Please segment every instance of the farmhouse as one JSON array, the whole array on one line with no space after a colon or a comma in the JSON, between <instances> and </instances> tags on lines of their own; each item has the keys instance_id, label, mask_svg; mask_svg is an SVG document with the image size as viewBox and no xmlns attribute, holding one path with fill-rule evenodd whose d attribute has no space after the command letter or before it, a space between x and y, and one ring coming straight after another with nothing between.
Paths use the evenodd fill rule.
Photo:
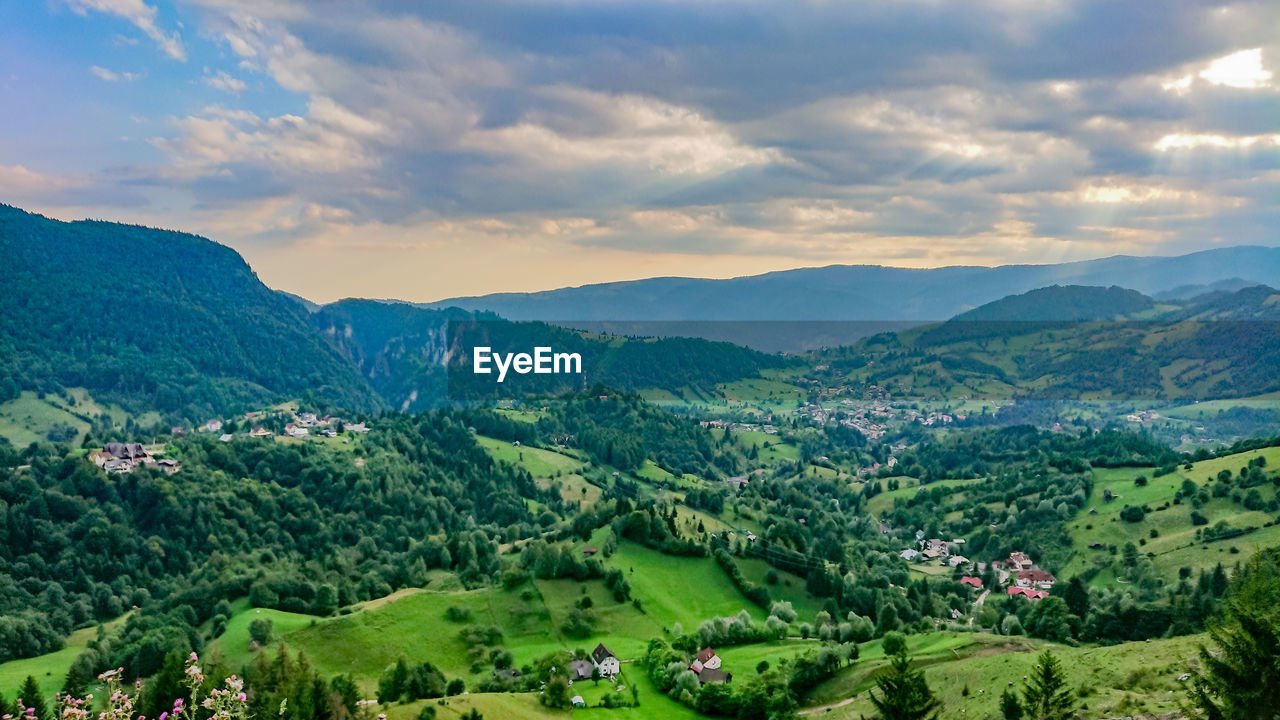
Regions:
<instances>
[{"instance_id":1,"label":"farmhouse","mask_svg":"<svg viewBox=\"0 0 1280 720\"><path fill-rule=\"evenodd\" d=\"M695 673L700 673L707 669L715 670L721 668L721 660L712 648L708 647L702 650L698 653L690 667Z\"/></svg>"},{"instance_id":2,"label":"farmhouse","mask_svg":"<svg viewBox=\"0 0 1280 720\"><path fill-rule=\"evenodd\" d=\"M1016 581L1017 586L1025 588L1037 587L1045 589L1051 588L1057 580L1053 574L1043 570L1034 569L1032 570L1025 570L1018 573Z\"/></svg>"},{"instance_id":3,"label":"farmhouse","mask_svg":"<svg viewBox=\"0 0 1280 720\"><path fill-rule=\"evenodd\" d=\"M1032 599L1040 599L1048 597L1049 593L1045 591L1030 589L1015 586L1011 586L1006 590L1009 597L1018 596L1023 596Z\"/></svg>"},{"instance_id":4,"label":"farmhouse","mask_svg":"<svg viewBox=\"0 0 1280 720\"><path fill-rule=\"evenodd\" d=\"M1034 568L1034 564L1026 554L1021 552L1016 551L1011 553L1007 562L1008 569L1012 572L1017 572L1025 570L1030 570Z\"/></svg>"},{"instance_id":5,"label":"farmhouse","mask_svg":"<svg viewBox=\"0 0 1280 720\"><path fill-rule=\"evenodd\" d=\"M217 419L209 419L202 427L202 431L209 432L220 432L223 426L222 421Z\"/></svg>"},{"instance_id":6,"label":"farmhouse","mask_svg":"<svg viewBox=\"0 0 1280 720\"><path fill-rule=\"evenodd\" d=\"M725 482L734 488L739 490L749 484L749 479L745 476L734 476L726 479Z\"/></svg>"},{"instance_id":7,"label":"farmhouse","mask_svg":"<svg viewBox=\"0 0 1280 720\"><path fill-rule=\"evenodd\" d=\"M599 669L602 675L612 677L620 672L620 663L617 657L607 648L602 644L598 644L592 653L592 661L594 666Z\"/></svg>"},{"instance_id":8,"label":"farmhouse","mask_svg":"<svg viewBox=\"0 0 1280 720\"><path fill-rule=\"evenodd\" d=\"M962 576L960 583L964 585L968 585L980 589L984 586L981 579L977 577L967 576Z\"/></svg>"},{"instance_id":9,"label":"farmhouse","mask_svg":"<svg viewBox=\"0 0 1280 720\"><path fill-rule=\"evenodd\" d=\"M914 549L907 548L900 553L901 558L909 562L913 562L918 559L920 553Z\"/></svg>"},{"instance_id":10,"label":"farmhouse","mask_svg":"<svg viewBox=\"0 0 1280 720\"><path fill-rule=\"evenodd\" d=\"M950 567L954 568L969 563L969 559L961 555L954 555L949 558L948 563Z\"/></svg>"}]
</instances>

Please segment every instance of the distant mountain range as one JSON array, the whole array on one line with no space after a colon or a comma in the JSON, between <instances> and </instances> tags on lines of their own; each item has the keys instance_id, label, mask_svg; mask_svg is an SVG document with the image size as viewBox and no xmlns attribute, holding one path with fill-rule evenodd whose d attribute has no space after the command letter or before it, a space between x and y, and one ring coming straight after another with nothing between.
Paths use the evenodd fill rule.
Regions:
<instances>
[{"instance_id":1,"label":"distant mountain range","mask_svg":"<svg viewBox=\"0 0 1280 720\"><path fill-rule=\"evenodd\" d=\"M490 311L512 320L538 320L587 329L637 335L688 335L737 342L764 350L800 350L845 343L880 331L945 320L997 299L1052 285L1116 286L1167 299L1257 284L1280 285L1280 248L1240 246L1171 257L1120 256L1054 265L960 266L931 269L910 269L874 266L835 266L791 270L730 279L661 278L590 285L535 293L506 293L450 299L424 305Z\"/></svg>"}]
</instances>

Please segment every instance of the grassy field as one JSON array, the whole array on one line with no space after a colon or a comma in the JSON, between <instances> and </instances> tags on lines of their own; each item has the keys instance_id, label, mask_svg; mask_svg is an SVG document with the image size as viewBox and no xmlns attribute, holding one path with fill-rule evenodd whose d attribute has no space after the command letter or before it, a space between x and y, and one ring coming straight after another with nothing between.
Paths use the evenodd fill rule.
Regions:
<instances>
[{"instance_id":1,"label":"grassy field","mask_svg":"<svg viewBox=\"0 0 1280 720\"><path fill-rule=\"evenodd\" d=\"M1248 510L1228 498L1213 498L1198 510L1209 522L1206 529L1224 521L1231 528L1257 527L1256 531L1237 537L1205 544L1195 542L1196 527L1191 522L1192 505L1188 502L1172 505L1173 497L1184 481L1189 479L1202 486L1222 470L1237 471L1255 457L1265 457L1269 469L1280 463L1280 447L1258 450L1194 463L1191 469L1178 468L1175 472L1158 478L1153 477L1152 468L1107 468L1094 470L1094 490L1085 507L1068 526L1075 548L1071 561L1059 574L1066 577L1081 573L1096 563L1113 559L1106 547L1113 545L1119 548L1132 541L1143 554L1151 553L1154 570L1163 577L1172 577L1179 568L1210 569L1218 563L1230 564L1241 557L1248 557L1259 549L1280 544L1280 527L1262 527L1275 518L1265 512ZM1140 523L1122 521L1120 514L1125 505L1147 506L1152 509ZM1265 483L1257 488L1264 502L1275 498L1276 488L1270 483ZM1103 572L1094 579L1094 584L1108 584L1117 581L1114 572ZM1133 482L1139 474L1147 478L1147 486L1138 486ZM1115 498L1109 504L1104 498L1105 490L1110 490ZM1090 550L1090 543L1101 543L1102 548ZM1231 553L1230 547L1235 547L1239 554Z\"/></svg>"},{"instance_id":2,"label":"grassy field","mask_svg":"<svg viewBox=\"0 0 1280 720\"><path fill-rule=\"evenodd\" d=\"M116 426L123 426L130 417L129 413L117 406L98 402L84 388L68 388L65 392L66 397L59 394L48 394L41 398L31 391L22 392L18 398L0 404L0 437L4 437L17 447L24 447L32 442L45 441L50 430L55 425L65 425L74 428L78 434L73 442L79 442L90 427L82 417L110 416ZM159 415L153 411L134 419L141 425L149 425L159 420Z\"/></svg>"},{"instance_id":3,"label":"grassy field","mask_svg":"<svg viewBox=\"0 0 1280 720\"><path fill-rule=\"evenodd\" d=\"M880 482L883 488L891 480L897 480L901 486L896 490L887 490L873 497L867 501L867 511L875 517L890 512L896 499L908 499L914 497L919 490L919 481L914 478L906 476L898 476L891 478L871 480L867 482ZM982 477L975 479L951 479L935 481L927 485L928 489L941 488L959 488L984 481ZM958 493L952 493L958 502L963 500L963 495Z\"/></svg>"},{"instance_id":4,"label":"grassy field","mask_svg":"<svg viewBox=\"0 0 1280 720\"><path fill-rule=\"evenodd\" d=\"M63 649L40 656L11 661L0 665L0 694L11 702L15 699L17 691L29 675L35 679L51 708L56 706L52 697L61 690L67 673L74 661L97 635L98 625L74 631L67 637ZM127 619L126 615L104 624L108 630L121 624Z\"/></svg>"},{"instance_id":5,"label":"grassy field","mask_svg":"<svg viewBox=\"0 0 1280 720\"><path fill-rule=\"evenodd\" d=\"M1161 412L1167 416L1182 419L1193 420L1204 418L1211 418L1219 412L1233 408L1240 407L1256 409L1280 409L1280 391L1261 395L1242 398L1202 401L1167 409Z\"/></svg>"},{"instance_id":6,"label":"grassy field","mask_svg":"<svg viewBox=\"0 0 1280 720\"><path fill-rule=\"evenodd\" d=\"M533 447L516 446L509 442L477 435L477 442L496 460L523 468L536 478L550 478L560 474L575 473L583 467L583 461L569 455Z\"/></svg>"},{"instance_id":7,"label":"grassy field","mask_svg":"<svg viewBox=\"0 0 1280 720\"><path fill-rule=\"evenodd\" d=\"M1070 686L1081 691L1077 694L1085 710L1085 717L1100 718L1176 711L1183 697L1177 677L1186 671L1203 636L1129 643L1107 647L1051 647L1064 668ZM939 717L944 720L999 717L999 696L1009 686L1020 689L1045 643L1026 639L976 634L960 635L942 633L908 638L910 653L922 664L930 686L944 704ZM819 706L853 697L853 703L827 711L821 716L842 720L853 720L873 713L867 691L873 684L875 671L884 666L882 652L878 658L874 642L862 647L861 660L818 688L811 697L812 705Z\"/></svg>"},{"instance_id":8,"label":"grassy field","mask_svg":"<svg viewBox=\"0 0 1280 720\"><path fill-rule=\"evenodd\" d=\"M806 396L805 390L777 379L751 378L720 385L717 388L731 407L743 405L758 408L774 414L788 413L796 409Z\"/></svg>"},{"instance_id":9,"label":"grassy field","mask_svg":"<svg viewBox=\"0 0 1280 720\"><path fill-rule=\"evenodd\" d=\"M777 435L771 435L762 431L738 430L731 433L737 444L745 449L758 448L758 462L766 465L781 461L794 462L800 459L800 448L786 442ZM718 440L723 438L724 430L717 430L712 432Z\"/></svg>"},{"instance_id":10,"label":"grassy field","mask_svg":"<svg viewBox=\"0 0 1280 720\"><path fill-rule=\"evenodd\" d=\"M767 587L772 600L790 602L798 614L800 622L812 622L817 613L822 611L823 601L809 593L806 588L806 580L787 572L775 569L762 559L738 557L736 561L743 574L751 581ZM778 578L778 583L770 586L765 579L771 570Z\"/></svg>"}]
</instances>

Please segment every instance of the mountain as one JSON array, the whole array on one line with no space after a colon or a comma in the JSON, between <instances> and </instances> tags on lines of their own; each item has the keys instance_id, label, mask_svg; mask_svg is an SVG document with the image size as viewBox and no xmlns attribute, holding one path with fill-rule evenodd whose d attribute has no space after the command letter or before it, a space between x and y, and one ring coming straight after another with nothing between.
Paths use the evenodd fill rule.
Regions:
<instances>
[{"instance_id":1,"label":"mountain","mask_svg":"<svg viewBox=\"0 0 1280 720\"><path fill-rule=\"evenodd\" d=\"M1234 292L1258 284L1237 277L1233 277L1206 284L1183 285L1167 290L1153 294L1153 298L1158 301L1181 300L1190 299L1213 292Z\"/></svg>"},{"instance_id":2,"label":"mountain","mask_svg":"<svg viewBox=\"0 0 1280 720\"><path fill-rule=\"evenodd\" d=\"M1280 290L1254 285L1234 293L1210 293L1179 304L1158 304L1144 295L1120 288L1050 287L999 300L938 324L867 338L851 348L822 354L836 373L849 373L846 379L937 397L1035 397L1041 399L1208 399L1252 396L1280 389Z\"/></svg>"},{"instance_id":3,"label":"mountain","mask_svg":"<svg viewBox=\"0 0 1280 720\"><path fill-rule=\"evenodd\" d=\"M580 389L598 383L625 390L652 388L677 389L687 386L709 388L717 383L759 375L760 370L784 366L785 360L739 346L695 338L626 338L593 334L539 322L511 322L491 313L473 313L456 309L430 310L406 304L350 299L322 307L311 317L315 326L390 404L403 410L420 410L450 402ZM492 377L472 373L472 349L482 345L500 353L532 352L535 347L548 347L559 353L577 353L581 358L581 374L509 375L500 386Z\"/></svg>"},{"instance_id":4,"label":"mountain","mask_svg":"<svg viewBox=\"0 0 1280 720\"><path fill-rule=\"evenodd\" d=\"M587 323L607 323L624 334L667 335L681 334L743 342L762 349L803 349L846 342L890 328L838 324L847 322L917 324L941 321L1000 298L1052 285L1120 286L1149 295L1187 285L1209 285L1232 277L1251 284L1280 285L1280 248L1244 247L1215 249L1176 257L1142 257L1122 256L1053 265L959 266L924 270L875 266L834 266L783 271L723 280L672 277L589 285L535 293L506 293L444 300L426 305L433 308L454 307L495 312L511 320L539 320L577 326ZM763 321L807 322L827 325L800 334L782 324L750 326ZM777 332L776 342L788 348L769 347L769 333Z\"/></svg>"},{"instance_id":5,"label":"mountain","mask_svg":"<svg viewBox=\"0 0 1280 720\"><path fill-rule=\"evenodd\" d=\"M1114 286L1107 288L1084 286L1061 286L1055 285L997 300L954 317L949 323L980 322L1026 322L1103 320L1128 315L1150 309L1155 304L1152 299L1136 291Z\"/></svg>"},{"instance_id":6,"label":"mountain","mask_svg":"<svg viewBox=\"0 0 1280 720\"><path fill-rule=\"evenodd\" d=\"M267 400L302 397L352 410L372 410L382 405L366 381L312 327L305 307L264 286L234 250L191 234L97 221L62 222L0 204L0 249L6 258L0 282L0 401L15 397L20 390L51 392L77 386L134 411L157 410L187 419L258 406Z\"/></svg>"}]
</instances>

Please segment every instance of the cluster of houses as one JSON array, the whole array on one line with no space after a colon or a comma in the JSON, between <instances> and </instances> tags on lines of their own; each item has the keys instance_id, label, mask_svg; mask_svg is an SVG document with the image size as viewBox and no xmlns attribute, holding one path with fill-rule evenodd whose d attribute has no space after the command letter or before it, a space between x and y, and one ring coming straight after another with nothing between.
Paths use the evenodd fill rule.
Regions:
<instances>
[{"instance_id":1,"label":"cluster of houses","mask_svg":"<svg viewBox=\"0 0 1280 720\"><path fill-rule=\"evenodd\" d=\"M570 687L575 682L600 678L614 680L620 672L620 662L616 655L601 643L592 651L587 659L579 658L571 661L569 669L569 681ZM731 682L732 675L721 668L721 660L712 648L708 647L699 652L689 667L698 677L701 684ZM576 708L585 708L585 702L581 695L571 697L571 704Z\"/></svg>"},{"instance_id":2,"label":"cluster of houses","mask_svg":"<svg viewBox=\"0 0 1280 720\"><path fill-rule=\"evenodd\" d=\"M1126 420L1132 423L1138 423L1151 422L1160 418L1161 416L1153 410L1148 409L1135 413L1127 415Z\"/></svg>"},{"instance_id":3,"label":"cluster of houses","mask_svg":"<svg viewBox=\"0 0 1280 720\"><path fill-rule=\"evenodd\" d=\"M102 449L88 452L89 460L109 473L118 474L130 473L138 467L153 466L169 475L181 470L181 463L176 460L155 456L163 451L164 445L155 445L145 446L139 443L116 443L105 444Z\"/></svg>"},{"instance_id":4,"label":"cluster of houses","mask_svg":"<svg viewBox=\"0 0 1280 720\"><path fill-rule=\"evenodd\" d=\"M923 531L917 531L917 544L919 549L913 548L907 548L899 553L900 557L909 562L927 563L932 562L949 566L953 568L969 565L971 561L958 551L966 542L963 538L957 538L950 541L938 538L925 539Z\"/></svg>"},{"instance_id":5,"label":"cluster of houses","mask_svg":"<svg viewBox=\"0 0 1280 720\"><path fill-rule=\"evenodd\" d=\"M768 435L774 435L779 434L776 426L770 423L755 424L720 420L705 420L699 422L700 426L704 428L715 429L722 429L730 431L757 431L762 432Z\"/></svg>"},{"instance_id":6,"label":"cluster of houses","mask_svg":"<svg viewBox=\"0 0 1280 720\"><path fill-rule=\"evenodd\" d=\"M1034 600L1048 597L1056 579L1053 573L1038 567L1025 552L1015 551L1006 560L990 562L990 569L994 571L1000 585L1007 585L1006 591L1009 596L1019 596ZM901 551L900 556L909 562L935 562L955 568L972 566L980 576L988 570L988 564L983 562L974 563L956 551L966 542L962 538L949 541L936 538L924 539L922 533L917 533L920 549L910 548ZM960 582L978 589L983 589L983 582L979 576L961 576Z\"/></svg>"},{"instance_id":7,"label":"cluster of houses","mask_svg":"<svg viewBox=\"0 0 1280 720\"><path fill-rule=\"evenodd\" d=\"M345 431L361 434L369 433L369 429L365 423L349 423L340 418L329 416L320 417L315 413L303 412L293 415L292 420L284 426L284 435L291 438L302 439L312 436L313 432L317 435L333 438L338 436L338 427L342 426ZM276 434L259 424L253 424L251 430L242 435L253 438L265 438L272 437ZM220 433L225 425L220 419L211 419L197 429L203 432ZM245 420L252 421L260 419L264 413L251 412L245 414ZM219 437L220 442L231 442L235 436L230 433L222 433Z\"/></svg>"}]
</instances>

